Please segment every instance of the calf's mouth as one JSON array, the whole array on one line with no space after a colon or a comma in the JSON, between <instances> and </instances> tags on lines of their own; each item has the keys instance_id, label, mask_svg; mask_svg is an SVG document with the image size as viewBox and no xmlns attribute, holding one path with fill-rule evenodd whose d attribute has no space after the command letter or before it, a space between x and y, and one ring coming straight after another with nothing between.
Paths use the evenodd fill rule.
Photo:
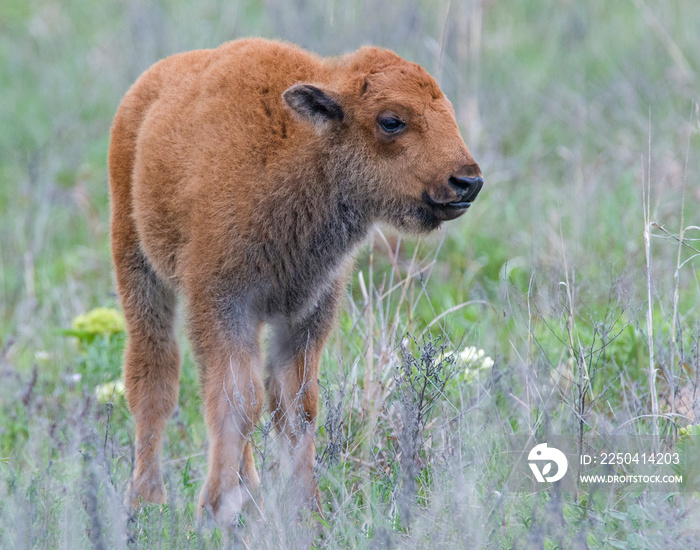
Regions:
<instances>
[{"instance_id":1,"label":"calf's mouth","mask_svg":"<svg viewBox=\"0 0 700 550\"><path fill-rule=\"evenodd\" d=\"M444 200L434 199L426 190L423 194L423 201L429 206L431 210L438 219L442 221L447 221L455 219L465 213L469 208L479 193L483 185L483 178L471 178L470 185L463 188L464 192L456 198L452 200Z\"/></svg>"}]
</instances>

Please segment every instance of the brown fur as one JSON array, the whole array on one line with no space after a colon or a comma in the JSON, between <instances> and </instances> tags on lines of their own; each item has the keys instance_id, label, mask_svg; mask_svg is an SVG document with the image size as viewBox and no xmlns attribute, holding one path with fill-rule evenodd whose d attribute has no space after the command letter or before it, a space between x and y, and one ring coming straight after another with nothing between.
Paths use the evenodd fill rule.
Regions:
<instances>
[{"instance_id":1,"label":"brown fur","mask_svg":"<svg viewBox=\"0 0 700 550\"><path fill-rule=\"evenodd\" d=\"M481 176L459 134L451 105L425 70L387 50L363 48L345 57L325 59L288 44L258 39L229 42L218 48L180 54L164 59L146 71L127 93L114 118L109 155L113 257L129 335L124 365L128 405L136 421L136 461L129 499L165 502L160 462L165 424L177 401L180 361L173 328L177 293L186 297L190 341L201 369L206 422L210 439L209 472L199 503L220 521L230 522L259 481L248 439L260 415L265 388L273 416L286 441L301 495L315 496L313 434L318 402L318 362L333 323L355 251L375 222L387 222L412 232L434 229L445 219L456 217L445 204L460 198L449 178ZM272 345L265 360L267 378L264 384L259 332L264 323L273 325ZM379 115L400 117L406 128L392 136L379 127Z\"/></svg>"}]
</instances>

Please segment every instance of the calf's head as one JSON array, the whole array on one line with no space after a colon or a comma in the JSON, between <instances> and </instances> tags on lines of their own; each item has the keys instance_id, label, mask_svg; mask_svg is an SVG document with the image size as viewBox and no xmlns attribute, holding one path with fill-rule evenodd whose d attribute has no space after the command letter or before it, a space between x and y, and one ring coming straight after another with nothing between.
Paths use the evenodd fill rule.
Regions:
<instances>
[{"instance_id":1,"label":"calf's head","mask_svg":"<svg viewBox=\"0 0 700 550\"><path fill-rule=\"evenodd\" d=\"M371 211L373 217L407 230L424 231L438 227L441 222L454 219L466 212L483 186L482 173L460 136L452 106L431 76L421 66L406 61L390 51L373 48L363 48L343 60L337 71L337 78L331 84L297 83L284 92L283 99L291 109L308 122L316 126L328 145L330 170L340 185L348 185Z\"/></svg>"}]
</instances>

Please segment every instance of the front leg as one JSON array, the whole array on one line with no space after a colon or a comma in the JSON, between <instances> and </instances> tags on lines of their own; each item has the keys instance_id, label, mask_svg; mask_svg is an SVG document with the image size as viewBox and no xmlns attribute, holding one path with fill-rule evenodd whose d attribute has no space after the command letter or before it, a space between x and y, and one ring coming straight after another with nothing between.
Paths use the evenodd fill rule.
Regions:
<instances>
[{"instance_id":1,"label":"front leg","mask_svg":"<svg viewBox=\"0 0 700 550\"><path fill-rule=\"evenodd\" d=\"M206 425L209 439L208 476L199 498L198 513L211 515L221 526L228 527L236 523L238 515L259 484L250 439L260 415L264 398L258 343L260 324L247 317L223 318L220 304L209 305L205 297L190 300L190 337L195 354L202 370L202 380Z\"/></svg>"},{"instance_id":2,"label":"front leg","mask_svg":"<svg viewBox=\"0 0 700 550\"><path fill-rule=\"evenodd\" d=\"M208 511L221 526L230 526L236 523L238 515L252 496L260 482L256 469L250 439L261 413L264 392L256 353L241 347L226 348L222 346L221 352L205 355L206 371L204 375L204 395L205 415L209 441L208 476L199 498L199 512Z\"/></svg>"},{"instance_id":3,"label":"front leg","mask_svg":"<svg viewBox=\"0 0 700 550\"><path fill-rule=\"evenodd\" d=\"M292 494L300 495L301 505L310 505L321 512L320 499L313 472L315 455L314 436L319 394L318 376L320 359L324 345L334 323L339 299L344 285L339 283L324 295L313 312L301 318L286 318L275 323L271 351L268 358L266 386L272 418L277 430L281 433L287 455L290 460L293 478Z\"/></svg>"}]
</instances>

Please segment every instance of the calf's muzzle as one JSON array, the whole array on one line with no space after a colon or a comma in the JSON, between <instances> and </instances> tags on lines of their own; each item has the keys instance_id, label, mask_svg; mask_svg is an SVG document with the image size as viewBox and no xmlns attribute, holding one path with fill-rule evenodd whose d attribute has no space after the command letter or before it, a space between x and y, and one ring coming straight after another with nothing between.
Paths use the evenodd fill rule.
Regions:
<instances>
[{"instance_id":1,"label":"calf's muzzle","mask_svg":"<svg viewBox=\"0 0 700 550\"><path fill-rule=\"evenodd\" d=\"M451 176L448 181L450 185L460 196L460 201L472 203L475 200L483 186L483 179L481 176L473 177Z\"/></svg>"}]
</instances>

